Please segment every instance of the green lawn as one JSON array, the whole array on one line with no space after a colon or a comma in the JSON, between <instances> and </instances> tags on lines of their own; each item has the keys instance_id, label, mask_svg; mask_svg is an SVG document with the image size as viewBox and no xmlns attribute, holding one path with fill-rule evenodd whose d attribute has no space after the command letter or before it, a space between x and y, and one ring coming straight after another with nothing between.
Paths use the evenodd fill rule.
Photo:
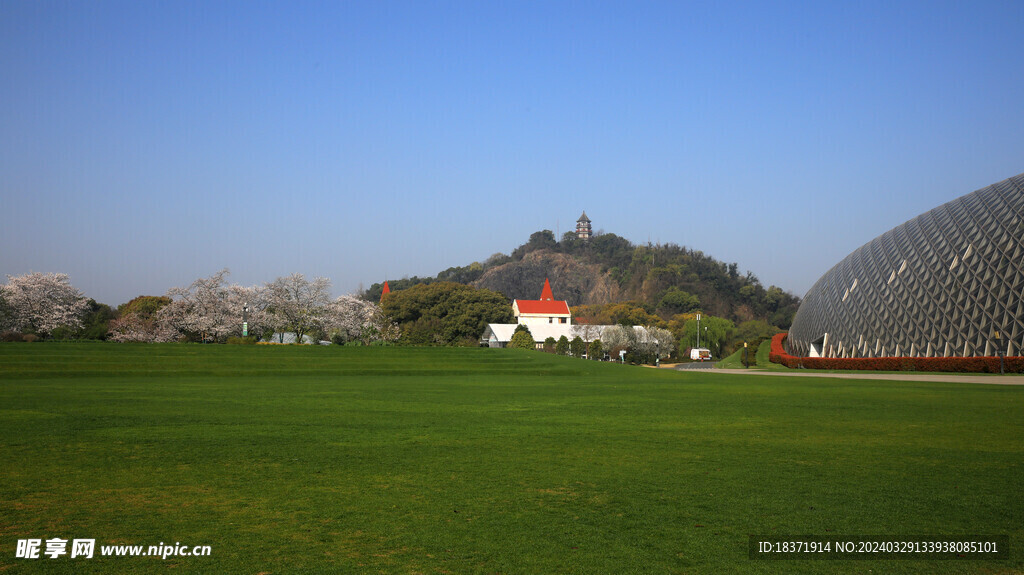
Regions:
<instances>
[{"instance_id":1,"label":"green lawn","mask_svg":"<svg viewBox=\"0 0 1024 575\"><path fill-rule=\"evenodd\" d=\"M0 344L0 573L663 573L1019 573L1024 566L1024 387L693 374L578 360L528 351L478 349L76 344ZM997 535L1009 537L1012 559L1005 561L760 561L747 558L748 535L886 535L891 537ZM18 538L95 538L98 545L211 545L211 557L14 558Z\"/></svg>"},{"instance_id":2,"label":"green lawn","mask_svg":"<svg viewBox=\"0 0 1024 575\"><path fill-rule=\"evenodd\" d=\"M723 358L715 363L715 368L728 369L747 369L743 362L743 358L744 348L741 347L728 356ZM751 367L755 367L755 355L757 348L748 348L748 359Z\"/></svg>"}]
</instances>

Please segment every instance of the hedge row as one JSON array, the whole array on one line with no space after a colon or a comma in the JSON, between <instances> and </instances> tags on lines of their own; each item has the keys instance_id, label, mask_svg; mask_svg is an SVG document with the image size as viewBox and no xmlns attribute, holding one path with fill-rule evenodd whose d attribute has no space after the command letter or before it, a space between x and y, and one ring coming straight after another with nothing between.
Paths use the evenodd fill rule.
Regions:
<instances>
[{"instance_id":1,"label":"hedge row","mask_svg":"<svg viewBox=\"0 0 1024 575\"><path fill-rule=\"evenodd\" d=\"M772 337L769 360L791 368L799 368L833 370L919 371L994 373L1000 373L1000 357L894 357L872 358L826 358L798 357L790 355L785 351L783 344L787 333L780 333ZM1024 373L1024 357L1004 357L1004 371L1010 373Z\"/></svg>"}]
</instances>

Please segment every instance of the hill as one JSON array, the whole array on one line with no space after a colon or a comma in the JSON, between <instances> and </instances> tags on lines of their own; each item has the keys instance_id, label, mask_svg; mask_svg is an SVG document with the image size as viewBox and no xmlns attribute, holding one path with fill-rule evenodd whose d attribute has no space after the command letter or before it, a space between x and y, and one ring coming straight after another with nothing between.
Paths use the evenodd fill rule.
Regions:
<instances>
[{"instance_id":1,"label":"hill","mask_svg":"<svg viewBox=\"0 0 1024 575\"><path fill-rule=\"evenodd\" d=\"M631 301L666 320L677 314L698 310L739 323L752 320L762 320L783 329L788 329L800 301L798 297L775 286L764 287L753 273L740 274L737 263L724 263L702 252L673 244L635 245L626 239L611 233L599 234L588 240L581 240L569 231L557 242L550 229L533 233L526 243L518 247L509 255L495 254L485 261L447 269L432 278L409 278L390 282L391 289L398 290L420 283L451 281L498 291L511 299L535 299L545 278L550 278L557 297L568 301L571 306L604 304ZM374 284L362 295L371 301L379 299L383 284Z\"/></svg>"}]
</instances>

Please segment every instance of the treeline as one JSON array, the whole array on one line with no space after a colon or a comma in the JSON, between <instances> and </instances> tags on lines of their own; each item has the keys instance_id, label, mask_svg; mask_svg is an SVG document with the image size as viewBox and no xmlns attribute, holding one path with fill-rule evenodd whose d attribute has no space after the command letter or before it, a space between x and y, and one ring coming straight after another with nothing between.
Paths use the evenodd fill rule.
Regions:
<instances>
[{"instance_id":1,"label":"treeline","mask_svg":"<svg viewBox=\"0 0 1024 575\"><path fill-rule=\"evenodd\" d=\"M188 286L171 288L164 296L139 296L113 309L86 297L71 285L68 275L35 273L9 277L8 283L0 286L0 338L6 341L89 339L123 342L158 342L255 343L259 338L268 339L276 332L283 341L285 332L296 341L330 341L341 344L357 343L362 345L394 343L399 337L397 325L387 319L376 304L352 296L330 297L330 281L325 278L306 279L302 274L292 274L262 285L243 286L226 283L229 271L225 269L209 277L197 279Z\"/></svg>"}]
</instances>

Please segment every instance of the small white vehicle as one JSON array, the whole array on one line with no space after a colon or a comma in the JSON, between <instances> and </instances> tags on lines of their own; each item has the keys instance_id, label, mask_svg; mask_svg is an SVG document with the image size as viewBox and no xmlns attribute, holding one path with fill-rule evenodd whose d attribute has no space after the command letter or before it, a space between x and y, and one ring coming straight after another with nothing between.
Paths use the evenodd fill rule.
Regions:
<instances>
[{"instance_id":1,"label":"small white vehicle","mask_svg":"<svg viewBox=\"0 0 1024 575\"><path fill-rule=\"evenodd\" d=\"M705 348L691 348L690 355L690 359L694 361L711 361L712 359L711 353L709 349Z\"/></svg>"}]
</instances>

